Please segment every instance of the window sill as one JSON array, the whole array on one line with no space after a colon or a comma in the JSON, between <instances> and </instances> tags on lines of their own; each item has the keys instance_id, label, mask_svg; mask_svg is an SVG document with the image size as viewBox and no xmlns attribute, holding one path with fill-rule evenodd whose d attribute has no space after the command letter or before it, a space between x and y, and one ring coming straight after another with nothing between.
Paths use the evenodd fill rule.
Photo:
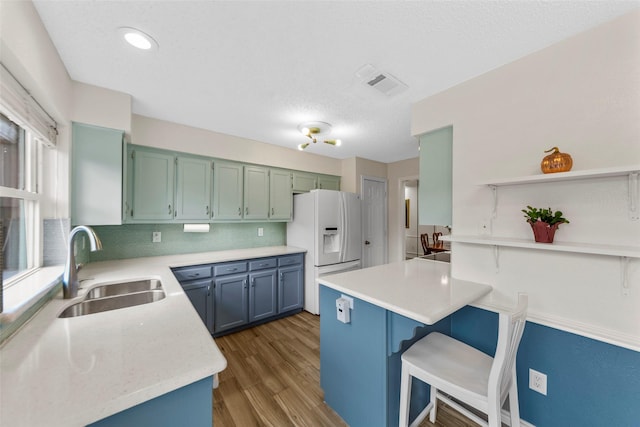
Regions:
<instances>
[{"instance_id":1,"label":"window sill","mask_svg":"<svg viewBox=\"0 0 640 427\"><path fill-rule=\"evenodd\" d=\"M5 329L11 327L12 331L16 328L12 324L29 312L55 288L61 281L64 265L40 268L22 279L17 283L8 288L3 291L3 311L0 315L0 328L2 332L2 339L6 338Z\"/></svg>"}]
</instances>

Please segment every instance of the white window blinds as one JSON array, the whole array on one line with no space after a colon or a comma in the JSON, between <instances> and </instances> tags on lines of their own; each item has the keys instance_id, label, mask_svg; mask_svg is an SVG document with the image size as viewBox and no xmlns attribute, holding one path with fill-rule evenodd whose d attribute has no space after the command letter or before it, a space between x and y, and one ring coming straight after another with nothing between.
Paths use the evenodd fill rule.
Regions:
<instances>
[{"instance_id":1,"label":"white window blinds","mask_svg":"<svg viewBox=\"0 0 640 427\"><path fill-rule=\"evenodd\" d=\"M0 63L0 103L4 110L11 116L10 119L23 127L28 127L34 132L35 136L47 145L51 147L56 145L57 125L54 119L44 110L33 96L29 92L7 69L4 65Z\"/></svg>"}]
</instances>

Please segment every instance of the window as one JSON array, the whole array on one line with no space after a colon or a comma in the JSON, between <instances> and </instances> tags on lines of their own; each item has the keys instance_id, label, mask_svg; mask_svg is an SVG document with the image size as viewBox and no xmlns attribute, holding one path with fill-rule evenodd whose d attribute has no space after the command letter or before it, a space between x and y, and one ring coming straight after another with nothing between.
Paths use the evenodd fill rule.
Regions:
<instances>
[{"instance_id":1,"label":"window","mask_svg":"<svg viewBox=\"0 0 640 427\"><path fill-rule=\"evenodd\" d=\"M57 283L56 272L42 269L42 230L41 211L45 201L54 199L55 186L50 189L51 194L41 194L43 172L55 166L50 162L55 158L48 155L43 163L43 147L55 148L57 136L57 125L55 121L4 64L0 63L0 324L11 323L27 312L29 307L36 303ZM23 280L28 276L32 280Z\"/></svg>"},{"instance_id":2,"label":"window","mask_svg":"<svg viewBox=\"0 0 640 427\"><path fill-rule=\"evenodd\" d=\"M40 266L41 255L40 244L40 196L38 192L38 171L40 144L29 129L19 125L0 112L0 239L2 278L5 287L10 286L31 270Z\"/></svg>"}]
</instances>

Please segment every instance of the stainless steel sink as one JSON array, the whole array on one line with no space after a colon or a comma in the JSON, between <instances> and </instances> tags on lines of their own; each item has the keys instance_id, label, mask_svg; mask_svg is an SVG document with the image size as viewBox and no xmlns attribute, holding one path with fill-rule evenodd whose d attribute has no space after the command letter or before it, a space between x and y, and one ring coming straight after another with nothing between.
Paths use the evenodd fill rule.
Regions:
<instances>
[{"instance_id":1,"label":"stainless steel sink","mask_svg":"<svg viewBox=\"0 0 640 427\"><path fill-rule=\"evenodd\" d=\"M161 282L156 279L144 279L146 280L141 280L103 285L92 288L87 294L85 298L86 300L90 299L103 298L109 296L115 296L153 290L162 290Z\"/></svg>"},{"instance_id":2,"label":"stainless steel sink","mask_svg":"<svg viewBox=\"0 0 640 427\"><path fill-rule=\"evenodd\" d=\"M58 317L63 318L75 317L130 307L156 302L165 298L165 293L159 280L155 279L140 280L97 286L89 291L83 300L66 308Z\"/></svg>"}]
</instances>

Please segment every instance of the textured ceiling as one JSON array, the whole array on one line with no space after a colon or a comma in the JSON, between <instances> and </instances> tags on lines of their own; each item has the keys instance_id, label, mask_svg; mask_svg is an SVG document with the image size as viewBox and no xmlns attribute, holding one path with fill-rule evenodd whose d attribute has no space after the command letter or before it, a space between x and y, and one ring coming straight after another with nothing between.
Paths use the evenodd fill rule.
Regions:
<instances>
[{"instance_id":1,"label":"textured ceiling","mask_svg":"<svg viewBox=\"0 0 640 427\"><path fill-rule=\"evenodd\" d=\"M132 94L134 113L295 149L305 139L296 129L302 121L324 121L333 124L332 137L344 140L340 148L317 143L306 150L341 159L356 156L387 163L417 156L417 145L410 133L410 104L639 7L638 1L214 1L51 1L35 1L34 3L73 80ZM356 71L368 63L404 82L409 89L391 98L384 97L355 78ZM133 26L153 36L161 46L155 52L142 52L125 45L118 36L117 27Z\"/></svg>"}]
</instances>

